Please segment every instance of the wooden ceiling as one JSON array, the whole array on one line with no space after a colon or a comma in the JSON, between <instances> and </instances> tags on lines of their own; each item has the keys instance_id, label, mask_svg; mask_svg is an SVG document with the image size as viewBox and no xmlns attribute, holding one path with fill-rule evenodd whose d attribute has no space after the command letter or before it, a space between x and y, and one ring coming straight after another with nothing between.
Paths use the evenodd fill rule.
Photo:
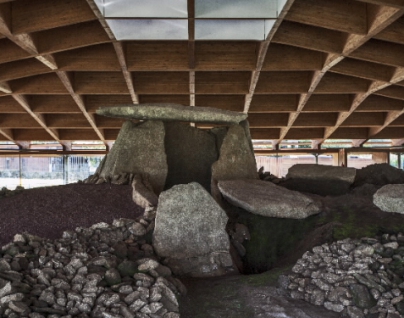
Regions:
<instances>
[{"instance_id":1,"label":"wooden ceiling","mask_svg":"<svg viewBox=\"0 0 404 318\"><path fill-rule=\"evenodd\" d=\"M369 139L404 139L404 0L289 0L266 41L194 41L193 0L188 0L189 22L189 41L116 41L92 0L0 0L0 141L11 141L22 146L28 141L56 141L62 144L77 140L100 140L106 144L117 136L123 120L98 116L94 113L98 107L134 103L167 102L193 106L208 106L248 113L252 137L256 139L271 139L275 145L286 139L312 139L320 143L328 139L358 139L360 144Z\"/></svg>"}]
</instances>

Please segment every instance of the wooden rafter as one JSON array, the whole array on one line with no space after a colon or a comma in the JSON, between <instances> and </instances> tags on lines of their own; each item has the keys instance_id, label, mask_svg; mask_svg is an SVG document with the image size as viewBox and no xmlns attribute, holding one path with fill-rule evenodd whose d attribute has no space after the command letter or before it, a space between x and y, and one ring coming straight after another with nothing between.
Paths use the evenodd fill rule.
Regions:
<instances>
[{"instance_id":1,"label":"wooden rafter","mask_svg":"<svg viewBox=\"0 0 404 318\"><path fill-rule=\"evenodd\" d=\"M313 139L313 147L318 147L325 139L342 138L353 139L357 147L370 138L404 138L404 0L299 0L289 1L274 29L267 39L263 42L230 40L195 41L195 0L188 0L188 40L170 40L117 41L93 0L70 0L56 3L52 0L34 1L28 0L0 1L0 95L1 139L15 142L24 147L24 140L101 140L107 144L118 135L121 120L94 115L99 106L155 102L179 103L185 105L214 107L248 113L253 138L274 140L275 147L284 139Z\"/></svg>"},{"instance_id":2,"label":"wooden rafter","mask_svg":"<svg viewBox=\"0 0 404 318\"><path fill-rule=\"evenodd\" d=\"M255 70L252 71L248 94L246 94L244 108L244 113L248 113L255 91L258 82L260 77L260 73L262 69L265 60L269 45L271 42L274 36L295 0L288 0L285 4L276 21L273 27L269 33L266 39L260 43Z\"/></svg>"},{"instance_id":3,"label":"wooden rafter","mask_svg":"<svg viewBox=\"0 0 404 318\"><path fill-rule=\"evenodd\" d=\"M287 127L281 130L280 138L278 142L285 138L288 132L308 101L326 73L334 66L341 62L345 57L358 48L375 35L380 32L403 15L404 14L404 10L387 7L375 8L374 6L371 10L373 15L373 19L370 24L369 31L366 35L349 34L346 41L341 55L335 54L328 54L322 70L314 73L310 88L307 94L302 94L298 107L296 112L290 114L289 122ZM325 131L324 137L321 141L322 144L349 116L361 103L368 96L377 90L386 87L387 83L374 82L366 94L358 94L353 103L349 112L341 112L335 126L331 128L326 128Z\"/></svg>"}]
</instances>

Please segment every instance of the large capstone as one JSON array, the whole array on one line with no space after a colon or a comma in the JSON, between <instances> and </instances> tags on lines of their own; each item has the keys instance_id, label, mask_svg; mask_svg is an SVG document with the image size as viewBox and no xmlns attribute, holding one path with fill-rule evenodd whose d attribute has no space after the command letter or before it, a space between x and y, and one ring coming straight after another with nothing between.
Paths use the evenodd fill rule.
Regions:
<instances>
[{"instance_id":1,"label":"large capstone","mask_svg":"<svg viewBox=\"0 0 404 318\"><path fill-rule=\"evenodd\" d=\"M106 156L97 170L98 175L105 180L111 179L117 175L121 175L125 173L132 174L138 173L148 175L151 184L155 193L160 193L164 187L168 170L164 144L164 140L165 132L163 123L159 121L148 121L138 124L128 121L126 121L123 125L112 149Z\"/></svg>"},{"instance_id":2,"label":"large capstone","mask_svg":"<svg viewBox=\"0 0 404 318\"><path fill-rule=\"evenodd\" d=\"M242 180L234 180L220 181L218 184L219 190L228 202L236 206L255 214L270 217L298 219L302 219L314 214L318 214L321 209L321 204L301 193L296 191L292 191L269 182L259 180L246 179Z\"/></svg>"},{"instance_id":3,"label":"large capstone","mask_svg":"<svg viewBox=\"0 0 404 318\"><path fill-rule=\"evenodd\" d=\"M383 211L388 212L395 212L404 214L404 184L390 184L382 187L374 194L373 199L373 203Z\"/></svg>"},{"instance_id":4,"label":"large capstone","mask_svg":"<svg viewBox=\"0 0 404 318\"><path fill-rule=\"evenodd\" d=\"M153 245L158 255L165 258L168 266L178 275L197 277L219 276L233 271L233 263L229 252L230 244L228 236L225 229L228 219L227 215L204 188L196 182L183 185L177 185L168 190L161 193L159 199L156 218L155 229L153 235Z\"/></svg>"},{"instance_id":5,"label":"large capstone","mask_svg":"<svg viewBox=\"0 0 404 318\"><path fill-rule=\"evenodd\" d=\"M292 190L307 192L323 195L340 195L348 192L349 189L355 180L356 172L356 168L351 168L331 166L312 164L297 164L290 167L286 176L286 180L282 185Z\"/></svg>"},{"instance_id":6,"label":"large capstone","mask_svg":"<svg viewBox=\"0 0 404 318\"><path fill-rule=\"evenodd\" d=\"M110 117L130 119L150 120L173 121L178 121L206 123L235 124L239 123L247 118L247 114L225 110L207 107L193 107L176 104L168 104L150 103L152 104L131 105L127 105L115 107L102 107L96 111L98 115Z\"/></svg>"}]
</instances>

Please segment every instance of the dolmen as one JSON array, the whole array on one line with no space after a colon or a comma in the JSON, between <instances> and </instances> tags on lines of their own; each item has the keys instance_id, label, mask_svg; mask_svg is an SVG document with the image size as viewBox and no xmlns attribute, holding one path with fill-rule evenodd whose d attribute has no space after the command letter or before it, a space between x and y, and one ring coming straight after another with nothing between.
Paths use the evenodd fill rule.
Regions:
<instances>
[{"instance_id":1,"label":"dolmen","mask_svg":"<svg viewBox=\"0 0 404 318\"><path fill-rule=\"evenodd\" d=\"M234 250L242 257L248 257L248 251L243 246L243 242L250 239L247 225L229 219L228 204L255 215L272 219L294 219L298 221L320 212L322 207L317 201L306 195L273 184L269 182L259 180L253 148L246 114L206 107L193 107L174 104L143 104L117 107L101 107L96 114L126 119L110 152L105 156L94 175L89 177L85 182L98 184L106 182L132 185L134 202L146 209L145 213L155 210L154 230L152 236L152 243L156 252L177 276L208 277L237 273L240 269ZM197 127L202 123L209 123L214 126L210 129L201 129Z\"/></svg>"},{"instance_id":2,"label":"dolmen","mask_svg":"<svg viewBox=\"0 0 404 318\"><path fill-rule=\"evenodd\" d=\"M97 114L111 117L122 118L127 120L123 125L113 147L101 163L92 179L91 183L109 182L118 176L123 175L146 174L156 194L175 185L197 182L210 192L217 191L217 180L239 178L258 179L254 154L246 114L206 107L194 107L175 104L142 104L138 105L111 107L103 107L97 110ZM209 123L220 126L207 130L191 127L190 122L197 124L204 123ZM134 124L133 120L142 120Z\"/></svg>"}]
</instances>

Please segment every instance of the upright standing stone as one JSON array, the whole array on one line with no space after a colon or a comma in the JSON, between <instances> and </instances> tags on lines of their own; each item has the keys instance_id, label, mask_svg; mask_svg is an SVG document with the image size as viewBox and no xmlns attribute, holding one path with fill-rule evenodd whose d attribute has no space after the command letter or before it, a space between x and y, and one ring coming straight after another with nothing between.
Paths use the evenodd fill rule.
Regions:
<instances>
[{"instance_id":1,"label":"upright standing stone","mask_svg":"<svg viewBox=\"0 0 404 318\"><path fill-rule=\"evenodd\" d=\"M163 190L168 170L164 145L164 140L165 132L163 123L159 121L147 121L143 123L137 124L127 120L123 125L113 147L97 170L98 175L105 179L111 178L115 175L120 175L124 173L135 173L147 174L155 192L158 194Z\"/></svg>"},{"instance_id":2,"label":"upright standing stone","mask_svg":"<svg viewBox=\"0 0 404 318\"><path fill-rule=\"evenodd\" d=\"M212 165L212 180L211 191L214 198L220 202L220 192L217 187L217 182L223 180L246 179L258 179L255 157L250 145L250 141L245 132L245 128L239 125L230 126L221 146L219 160Z\"/></svg>"},{"instance_id":3,"label":"upright standing stone","mask_svg":"<svg viewBox=\"0 0 404 318\"><path fill-rule=\"evenodd\" d=\"M161 193L159 199L153 236L153 245L158 255L166 258L167 264L175 274L184 276L203 277L223 275L234 270L230 252L230 242L225 229L228 219L227 215L217 204L206 190L196 182L185 185L177 185L168 190Z\"/></svg>"},{"instance_id":4,"label":"upright standing stone","mask_svg":"<svg viewBox=\"0 0 404 318\"><path fill-rule=\"evenodd\" d=\"M216 146L216 142L215 135L203 130L186 125L174 122L165 122L165 148L167 157L168 169L168 173L165 188L168 189L177 184L187 184L191 182L197 182L203 186L206 190L210 191L211 173L211 166L217 159L219 155Z\"/></svg>"}]
</instances>

